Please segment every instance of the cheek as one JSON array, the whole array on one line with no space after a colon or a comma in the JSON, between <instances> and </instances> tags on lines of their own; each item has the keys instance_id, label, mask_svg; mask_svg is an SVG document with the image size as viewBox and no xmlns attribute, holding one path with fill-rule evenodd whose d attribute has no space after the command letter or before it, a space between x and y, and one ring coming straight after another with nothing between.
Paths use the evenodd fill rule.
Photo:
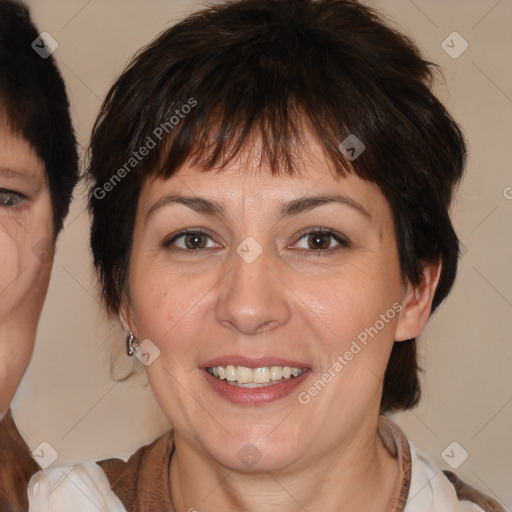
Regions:
<instances>
[{"instance_id":1,"label":"cheek","mask_svg":"<svg viewBox=\"0 0 512 512\"><path fill-rule=\"evenodd\" d=\"M369 269L368 265L358 265L345 266L341 271L334 272L321 281L317 281L315 286L303 286L300 294L304 307L304 315L309 311L310 321L324 326L324 330L329 331L334 339L346 339L347 335L353 336L375 323L379 316L388 310L399 296L399 288L392 282L397 280L388 280L383 269L381 273L378 268Z\"/></svg>"},{"instance_id":2,"label":"cheek","mask_svg":"<svg viewBox=\"0 0 512 512\"><path fill-rule=\"evenodd\" d=\"M9 312L10 306L13 302L17 302L15 296L18 289L15 282L20 273L22 266L19 242L14 240L8 233L0 230L0 295L0 318L2 318Z\"/></svg>"},{"instance_id":3,"label":"cheek","mask_svg":"<svg viewBox=\"0 0 512 512\"><path fill-rule=\"evenodd\" d=\"M161 350L165 350L170 343L174 346L182 340L185 344L190 342L187 338L193 337L199 330L202 323L198 320L198 316L204 316L206 303L208 302L208 292L213 287L214 281L210 282L207 276L199 278L190 279L155 265L146 271L141 267L132 271L131 288L132 303L135 314L135 321L139 337L149 338L160 346Z\"/></svg>"},{"instance_id":4,"label":"cheek","mask_svg":"<svg viewBox=\"0 0 512 512\"><path fill-rule=\"evenodd\" d=\"M0 231L0 246L1 250L0 259L0 290L4 290L7 285L19 274L21 263L20 259L19 242L14 240L9 234L3 231Z\"/></svg>"},{"instance_id":5,"label":"cheek","mask_svg":"<svg viewBox=\"0 0 512 512\"><path fill-rule=\"evenodd\" d=\"M399 314L400 300L400 281L396 272L385 271L385 267L375 262L364 264L359 262L332 273L328 279L317 280L316 286L308 285L302 287L300 296L302 300L296 303L301 312L300 316L305 319L306 329L301 329L302 332L309 332L313 335L318 366L324 370L331 368L336 376L335 385L330 388L332 392L340 386L347 390L355 397L365 393L370 396L374 393L384 375L390 351L392 347ZM344 400L338 397L333 400Z\"/></svg>"},{"instance_id":6,"label":"cheek","mask_svg":"<svg viewBox=\"0 0 512 512\"><path fill-rule=\"evenodd\" d=\"M13 219L2 219L0 230L0 319L6 316L21 304L26 305L28 310L36 303L42 304L46 291L53 259L54 248L51 215L47 212L51 210L49 204L45 211L34 210L30 218L22 216L17 222Z\"/></svg>"}]
</instances>

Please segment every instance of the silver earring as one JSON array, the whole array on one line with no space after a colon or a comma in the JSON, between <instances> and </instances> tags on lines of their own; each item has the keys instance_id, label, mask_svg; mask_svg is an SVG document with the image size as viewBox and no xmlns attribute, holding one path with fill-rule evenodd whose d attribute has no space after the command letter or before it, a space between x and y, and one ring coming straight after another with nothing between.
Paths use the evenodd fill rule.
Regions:
<instances>
[{"instance_id":1,"label":"silver earring","mask_svg":"<svg viewBox=\"0 0 512 512\"><path fill-rule=\"evenodd\" d=\"M126 343L127 355L131 357L134 356L136 351L138 347L139 342L137 338L135 337L131 331L127 335L126 339Z\"/></svg>"}]
</instances>

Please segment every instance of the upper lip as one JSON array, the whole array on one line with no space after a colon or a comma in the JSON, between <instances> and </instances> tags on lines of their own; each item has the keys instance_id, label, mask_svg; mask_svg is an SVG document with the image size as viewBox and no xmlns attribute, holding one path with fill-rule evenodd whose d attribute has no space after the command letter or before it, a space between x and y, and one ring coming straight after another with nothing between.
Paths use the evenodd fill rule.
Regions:
<instances>
[{"instance_id":1,"label":"upper lip","mask_svg":"<svg viewBox=\"0 0 512 512\"><path fill-rule=\"evenodd\" d=\"M206 362L201 366L204 368L209 368L219 366L225 366L230 365L237 366L241 366L249 368L255 368L277 366L286 366L296 368L307 368L310 366L306 363L275 357L264 357L252 358L236 355L226 355L217 357Z\"/></svg>"}]
</instances>

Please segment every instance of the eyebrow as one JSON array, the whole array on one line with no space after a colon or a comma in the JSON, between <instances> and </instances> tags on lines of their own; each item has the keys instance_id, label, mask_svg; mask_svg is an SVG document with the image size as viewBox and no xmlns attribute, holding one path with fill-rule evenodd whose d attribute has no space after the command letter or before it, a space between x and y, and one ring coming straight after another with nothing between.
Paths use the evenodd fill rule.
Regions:
<instances>
[{"instance_id":1,"label":"eyebrow","mask_svg":"<svg viewBox=\"0 0 512 512\"><path fill-rule=\"evenodd\" d=\"M16 169L5 167L0 165L0 176L10 179L22 179L26 181L37 183L41 183L41 179L35 176L30 172L25 169Z\"/></svg>"},{"instance_id":2,"label":"eyebrow","mask_svg":"<svg viewBox=\"0 0 512 512\"><path fill-rule=\"evenodd\" d=\"M353 199L343 194L319 194L321 195L306 196L288 202L282 205L279 217L280 219L285 217L307 212L317 207L327 204L335 203L350 207L358 212L372 222L372 217L369 211L362 205Z\"/></svg>"},{"instance_id":3,"label":"eyebrow","mask_svg":"<svg viewBox=\"0 0 512 512\"><path fill-rule=\"evenodd\" d=\"M158 209L171 204L181 204L186 206L199 213L207 214L212 216L221 217L225 215L225 211L224 207L221 203L214 200L193 196L183 196L175 194L170 194L161 198L155 203L151 207L147 213L145 222L147 223L149 219Z\"/></svg>"},{"instance_id":4,"label":"eyebrow","mask_svg":"<svg viewBox=\"0 0 512 512\"><path fill-rule=\"evenodd\" d=\"M9 178L18 177L23 177L23 179L26 175L22 172L17 171L9 168L0 166L0 174L5 177Z\"/></svg>"},{"instance_id":5,"label":"eyebrow","mask_svg":"<svg viewBox=\"0 0 512 512\"><path fill-rule=\"evenodd\" d=\"M278 215L279 220L292 216L307 212L322 205L334 203L350 207L366 218L367 220L372 221L372 217L368 210L358 202L347 196L342 194L319 194L321 195L306 196L287 202L281 205ZM170 194L163 197L153 204L147 213L145 223L158 209L171 204L181 204L186 206L197 212L217 217L225 216L225 209L222 203L217 201L196 196L183 196L176 194Z\"/></svg>"}]
</instances>

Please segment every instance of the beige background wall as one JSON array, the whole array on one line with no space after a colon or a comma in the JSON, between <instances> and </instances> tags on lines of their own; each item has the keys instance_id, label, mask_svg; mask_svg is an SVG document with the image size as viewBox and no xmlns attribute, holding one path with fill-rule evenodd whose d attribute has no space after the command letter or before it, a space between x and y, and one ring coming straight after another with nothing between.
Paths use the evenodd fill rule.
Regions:
<instances>
[{"instance_id":1,"label":"beige background wall","mask_svg":"<svg viewBox=\"0 0 512 512\"><path fill-rule=\"evenodd\" d=\"M471 152L469 170L454 209L455 225L465 248L455 289L440 311L432 319L420 343L425 371L423 400L418 409L396 418L411 439L430 453L443 468L450 468L440 455L455 440L458 444L446 459L457 462L467 450L468 458L456 471L460 476L512 509L512 340L512 226L511 114L512 110L512 3L508 0L375 0L370 2L393 19L402 30L414 37L428 57L443 67L446 81L438 86L439 94L466 132ZM33 360L15 400L13 411L31 449L46 441L58 452L57 464L116 455L127 457L139 444L149 442L168 427L142 377L119 384L109 378L109 357L111 344L123 344L121 328L109 326L102 316L90 267L88 243L88 218L84 208L84 192L79 190L60 240L48 299L44 309ZM75 124L81 145L85 146L102 97L134 52L168 25L202 4L194 0L29 0L39 30L48 32L60 43L55 55L67 83ZM469 43L467 50L455 60L444 51L440 43L455 30ZM453 53L461 48L459 40L447 39Z\"/></svg>"}]
</instances>

